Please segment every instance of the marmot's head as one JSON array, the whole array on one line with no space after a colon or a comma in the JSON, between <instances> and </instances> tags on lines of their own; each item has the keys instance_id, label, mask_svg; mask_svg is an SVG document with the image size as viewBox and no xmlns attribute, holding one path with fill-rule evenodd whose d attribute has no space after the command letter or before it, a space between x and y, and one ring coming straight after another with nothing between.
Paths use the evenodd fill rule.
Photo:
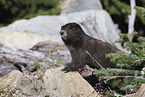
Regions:
<instances>
[{"instance_id":1,"label":"marmot's head","mask_svg":"<svg viewBox=\"0 0 145 97\"><path fill-rule=\"evenodd\" d=\"M61 29L60 33L63 41L64 41L66 45L72 44L71 45L75 43L80 41L82 36L84 33L82 29L79 24L75 23L67 23L67 24L62 26Z\"/></svg>"}]
</instances>

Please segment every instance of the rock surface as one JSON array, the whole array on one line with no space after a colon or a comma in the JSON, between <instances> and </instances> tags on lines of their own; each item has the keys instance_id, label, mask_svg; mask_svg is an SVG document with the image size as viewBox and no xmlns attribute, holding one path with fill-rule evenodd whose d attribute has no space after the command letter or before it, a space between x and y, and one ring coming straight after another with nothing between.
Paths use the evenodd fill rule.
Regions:
<instances>
[{"instance_id":1,"label":"rock surface","mask_svg":"<svg viewBox=\"0 0 145 97\"><path fill-rule=\"evenodd\" d=\"M41 42L47 40L51 40L48 36L44 36L33 33L23 32L2 32L4 33L0 33L0 36L2 36L1 39L1 43L9 45L12 45L22 49L26 49L31 48L31 47L39 42Z\"/></svg>"},{"instance_id":2,"label":"rock surface","mask_svg":"<svg viewBox=\"0 0 145 97\"><path fill-rule=\"evenodd\" d=\"M11 97L9 96L18 97L37 97L35 96L44 97L46 94L47 96L47 93L45 89L46 88L41 87L43 86L42 80L39 80L35 77L34 77L24 74L17 70L15 70L11 72L2 78L0 80L0 89L4 88L3 92L1 93L0 94L1 97L4 96L6 96ZM10 93L12 94L7 94L7 92ZM8 89L5 89L6 88Z\"/></svg>"},{"instance_id":3,"label":"rock surface","mask_svg":"<svg viewBox=\"0 0 145 97\"><path fill-rule=\"evenodd\" d=\"M45 72L43 72L44 74L45 75L41 74L39 75L44 76L39 78L38 75L39 74L31 76L26 74L24 74L19 71L15 70L11 72L5 76L0 79L0 89L5 89L0 91L4 91L0 94L0 96L8 96L13 95L13 97L20 97L24 96L28 97L43 97L47 96L52 97L100 97L95 91L89 84L89 83L85 81L79 73L75 72L64 73L64 72L60 70L65 67L62 67L64 66L53 69L49 69ZM14 91L10 95L5 92L9 92ZM9 90L8 90L4 88L8 88L9 86Z\"/></svg>"},{"instance_id":4,"label":"rock surface","mask_svg":"<svg viewBox=\"0 0 145 97\"><path fill-rule=\"evenodd\" d=\"M65 14L69 13L78 12L86 10L102 10L102 6L100 2L100 0L61 0L60 7L62 9L62 13Z\"/></svg>"},{"instance_id":5,"label":"rock surface","mask_svg":"<svg viewBox=\"0 0 145 97\"><path fill-rule=\"evenodd\" d=\"M31 73L35 71L39 68L42 67L46 68L55 66L59 66L63 64L64 64L70 60L71 60L70 55L67 49L62 47L64 47L64 46L57 43L46 42L46 43L40 46L46 45L45 46L45 48L41 47L41 49L38 47L41 45L36 46L34 46L33 50L26 50L15 48L17 47L9 46L5 45L0 43L0 76L8 73L13 70L20 70L22 72L27 73Z\"/></svg>"},{"instance_id":6,"label":"rock surface","mask_svg":"<svg viewBox=\"0 0 145 97\"><path fill-rule=\"evenodd\" d=\"M8 25L10 26L0 28L0 41L1 43L10 44L19 48L21 47L22 48L28 49L28 48L33 46L35 40L35 43L39 41L50 40L56 42L63 43L59 34L59 33L61 26L69 22L75 22L80 23L86 34L90 35L90 36L101 40L117 46L119 48L121 48L121 46L117 44L113 44L115 43L113 42L119 38L118 32L109 15L106 11L102 10L89 10L87 11L78 12L67 14L68 15L52 16L40 16L27 20L21 20L17 21L12 24ZM37 39L35 38L31 38L29 37L38 36L34 34L36 34L40 35ZM16 37L20 35L23 35L19 37L21 38ZM25 36L27 36L27 39L24 39ZM34 33L32 34L26 34L28 33ZM12 33L8 35L7 33ZM28 46L24 45L27 44L28 44ZM13 36L15 37L11 37L11 35ZM13 40L13 44L12 42Z\"/></svg>"},{"instance_id":7,"label":"rock surface","mask_svg":"<svg viewBox=\"0 0 145 97\"><path fill-rule=\"evenodd\" d=\"M64 73L64 72L60 70L64 68L63 66L58 68L47 70L43 78L45 83L47 92L49 93L50 97L99 97L99 96L95 91L88 83L88 82L85 81L78 72L74 72Z\"/></svg>"}]
</instances>

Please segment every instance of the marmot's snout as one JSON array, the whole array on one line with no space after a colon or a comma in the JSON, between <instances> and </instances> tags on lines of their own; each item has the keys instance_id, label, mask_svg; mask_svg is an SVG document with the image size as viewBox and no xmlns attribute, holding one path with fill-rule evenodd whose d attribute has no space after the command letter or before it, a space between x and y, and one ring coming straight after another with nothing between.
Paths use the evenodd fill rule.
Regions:
<instances>
[{"instance_id":1,"label":"marmot's snout","mask_svg":"<svg viewBox=\"0 0 145 97\"><path fill-rule=\"evenodd\" d=\"M62 38L66 40L67 38L67 32L65 30L61 30L60 33Z\"/></svg>"}]
</instances>

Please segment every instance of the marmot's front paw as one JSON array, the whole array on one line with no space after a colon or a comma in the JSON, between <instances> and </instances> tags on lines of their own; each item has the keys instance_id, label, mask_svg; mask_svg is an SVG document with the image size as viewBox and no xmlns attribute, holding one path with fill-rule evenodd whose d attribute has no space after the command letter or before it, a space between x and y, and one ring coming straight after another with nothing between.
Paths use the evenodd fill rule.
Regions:
<instances>
[{"instance_id":1,"label":"marmot's front paw","mask_svg":"<svg viewBox=\"0 0 145 97\"><path fill-rule=\"evenodd\" d=\"M72 67L74 67L71 63L67 63L69 64L66 64L65 68L60 71L65 71L65 73L72 71L76 71L78 70Z\"/></svg>"},{"instance_id":2,"label":"marmot's front paw","mask_svg":"<svg viewBox=\"0 0 145 97\"><path fill-rule=\"evenodd\" d=\"M65 71L65 73L67 73L72 70L68 67L66 67L60 71Z\"/></svg>"}]
</instances>

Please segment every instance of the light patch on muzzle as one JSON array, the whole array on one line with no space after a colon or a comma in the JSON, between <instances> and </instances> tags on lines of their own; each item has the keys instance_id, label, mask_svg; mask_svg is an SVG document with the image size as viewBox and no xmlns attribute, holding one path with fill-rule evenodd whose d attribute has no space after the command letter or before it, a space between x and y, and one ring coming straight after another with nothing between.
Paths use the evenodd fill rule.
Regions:
<instances>
[{"instance_id":1,"label":"light patch on muzzle","mask_svg":"<svg viewBox=\"0 0 145 97\"><path fill-rule=\"evenodd\" d=\"M67 32L65 30L61 30L60 33L62 38L65 40L67 39Z\"/></svg>"}]
</instances>

